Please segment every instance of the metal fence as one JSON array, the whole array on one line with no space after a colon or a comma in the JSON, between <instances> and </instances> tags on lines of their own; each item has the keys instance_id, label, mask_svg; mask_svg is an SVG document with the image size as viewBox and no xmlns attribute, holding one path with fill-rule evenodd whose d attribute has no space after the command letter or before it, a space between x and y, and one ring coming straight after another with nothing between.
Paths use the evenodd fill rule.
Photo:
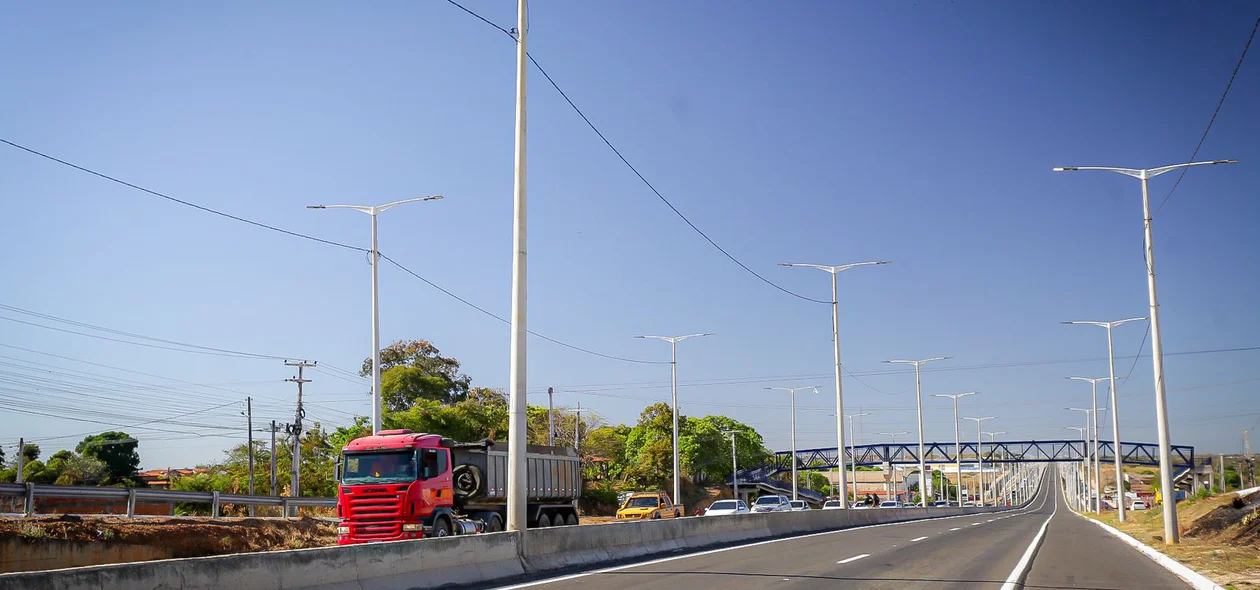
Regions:
<instances>
[{"instance_id":1,"label":"metal fence","mask_svg":"<svg viewBox=\"0 0 1260 590\"><path fill-rule=\"evenodd\" d=\"M61 498L126 501L126 516L134 517L137 502L159 502L209 504L212 517L220 517L220 505L253 506L280 506L283 514L289 514L290 507L335 507L337 498L292 497L227 494L216 492L199 492L136 488L64 486L25 483L21 484L0 484L0 498L9 497L22 498L23 513L27 515L36 514L36 498Z\"/></svg>"}]
</instances>

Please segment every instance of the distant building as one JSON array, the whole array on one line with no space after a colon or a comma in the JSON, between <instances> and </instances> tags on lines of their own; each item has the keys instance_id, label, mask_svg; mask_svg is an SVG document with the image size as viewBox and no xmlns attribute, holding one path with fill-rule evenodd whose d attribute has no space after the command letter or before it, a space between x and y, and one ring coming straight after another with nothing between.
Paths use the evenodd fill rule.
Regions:
<instances>
[{"instance_id":1,"label":"distant building","mask_svg":"<svg viewBox=\"0 0 1260 590\"><path fill-rule=\"evenodd\" d=\"M168 489L170 485L170 481L172 477L181 477L206 472L206 469L199 469L177 468L169 469L156 469L139 472L137 476L140 480L144 481L149 488Z\"/></svg>"}]
</instances>

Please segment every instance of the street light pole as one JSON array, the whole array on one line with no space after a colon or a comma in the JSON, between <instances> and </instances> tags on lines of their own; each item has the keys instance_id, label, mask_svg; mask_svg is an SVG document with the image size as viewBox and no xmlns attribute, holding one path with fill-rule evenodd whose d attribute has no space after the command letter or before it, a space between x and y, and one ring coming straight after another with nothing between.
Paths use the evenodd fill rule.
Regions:
<instances>
[{"instance_id":1,"label":"street light pole","mask_svg":"<svg viewBox=\"0 0 1260 590\"><path fill-rule=\"evenodd\" d=\"M935 397L943 397L950 398L953 402L954 417L955 443L956 473L957 477L956 490L956 497L960 507L962 506L961 493L962 480L961 463L961 454L959 428L958 403L959 398L971 395L978 393L973 391L956 394L935 394Z\"/></svg>"},{"instance_id":2,"label":"street light pole","mask_svg":"<svg viewBox=\"0 0 1260 590\"><path fill-rule=\"evenodd\" d=\"M851 462L853 486L853 494L854 504L857 501L858 487L856 472L856 458L854 440L853 418L870 415L870 412L862 412L860 413L847 415L849 422L849 445ZM842 463L843 453L840 452L838 462ZM841 489L847 495L848 489ZM841 472L844 468L841 464ZM847 504L847 498L843 501Z\"/></svg>"},{"instance_id":3,"label":"street light pole","mask_svg":"<svg viewBox=\"0 0 1260 590\"><path fill-rule=\"evenodd\" d=\"M1080 468L1080 464L1075 464L1075 468L1078 474L1077 480L1078 488L1078 508L1084 503L1080 499L1088 497L1088 488L1083 479L1079 477ZM1088 444L1088 416L1087 419L1087 427L1077 427L1067 426L1066 429L1076 430L1082 434L1083 440L1083 450ZM1088 465L1087 460L1085 465ZM1089 477L1086 474L1086 479Z\"/></svg>"},{"instance_id":4,"label":"street light pole","mask_svg":"<svg viewBox=\"0 0 1260 590\"><path fill-rule=\"evenodd\" d=\"M1097 471L1096 463L1092 464L1089 457L1090 450L1087 448L1082 450L1085 458L1088 487L1098 498L1099 503L1101 499L1101 491L1098 487L1100 477ZM1094 426L1094 432L1092 440L1093 449L1096 454L1099 447L1097 427L1097 413L1100 408L1081 408L1071 407L1066 409L1072 411L1084 411L1086 416L1086 432L1089 432L1091 420ZM1088 502L1090 510L1101 511L1100 504L1095 508L1095 502L1092 495ZM1087 436L1087 447L1090 440Z\"/></svg>"},{"instance_id":5,"label":"street light pole","mask_svg":"<svg viewBox=\"0 0 1260 590\"><path fill-rule=\"evenodd\" d=\"M896 486L897 486L895 474L895 469L892 465L891 458L892 460L892 453L889 453L886 457L890 468L894 471L890 474L893 487L892 496L896 499ZM876 434L890 437L894 446L896 445L896 437L910 433L907 431L898 431L896 432L881 432ZM894 448L893 453L896 452Z\"/></svg>"},{"instance_id":6,"label":"street light pole","mask_svg":"<svg viewBox=\"0 0 1260 590\"><path fill-rule=\"evenodd\" d=\"M1060 323L1072 325L1092 325L1105 328L1107 333L1109 372L1110 396L1113 437L1114 464L1117 495L1117 513L1119 521L1126 522L1126 509L1124 501L1123 473L1122 468L1122 453L1120 440L1118 410L1119 410L1115 374L1113 332L1114 327L1128 323L1148 319L1143 317L1136 317L1112 321L1066 321Z\"/></svg>"},{"instance_id":7,"label":"street light pole","mask_svg":"<svg viewBox=\"0 0 1260 590\"><path fill-rule=\"evenodd\" d=\"M696 333L686 335L670 337L664 336L642 335L636 336L636 338L662 340L671 344L671 361L672 401L672 431L673 453L673 491L672 502L676 503L680 502L681 487L680 482L679 437L678 406L678 390L676 366L676 343L694 337L700 337L712 335L712 333Z\"/></svg>"},{"instance_id":8,"label":"street light pole","mask_svg":"<svg viewBox=\"0 0 1260 590\"><path fill-rule=\"evenodd\" d=\"M373 403L371 419L373 434L382 429L381 423L382 407L380 365L380 348L378 271L380 254L378 248L377 215L399 205L413 202L439 200L444 198L440 195L428 196L402 200L375 206L347 205L309 205L307 209L349 209L368 214L371 219L371 310Z\"/></svg>"},{"instance_id":9,"label":"street light pole","mask_svg":"<svg viewBox=\"0 0 1260 590\"><path fill-rule=\"evenodd\" d=\"M841 370L840 345L838 335L838 299L837 274L852 268L860 266L881 265L890 263L890 261L871 261L832 266L806 263L780 263L779 266L794 267L806 267L818 269L827 272L831 275L832 289L832 319L834 354L834 376L836 395L837 438L837 448L840 455L844 446L844 415ZM844 469L839 469L837 487L843 490L847 488ZM847 499L841 502L841 509L848 509Z\"/></svg>"},{"instance_id":10,"label":"street light pole","mask_svg":"<svg viewBox=\"0 0 1260 590\"><path fill-rule=\"evenodd\" d=\"M1093 468L1094 478L1092 482L1093 488L1097 491L1098 495L1093 505L1095 512L1101 512L1101 495L1100 452L1098 416L1097 387L1097 383L1101 381L1108 381L1110 377L1096 378L1091 378L1070 376L1066 379L1084 381L1091 383L1092 389L1093 426L1094 432L1093 447L1094 461Z\"/></svg>"},{"instance_id":11,"label":"street light pole","mask_svg":"<svg viewBox=\"0 0 1260 590\"><path fill-rule=\"evenodd\" d=\"M923 422L922 401L920 379L920 365L930 362L949 359L953 357L935 357L921 360L907 360L897 359L883 361L887 363L913 364L915 371L917 418L919 439L918 448L921 506L927 508L927 497L931 493L930 478L926 472Z\"/></svg>"},{"instance_id":12,"label":"street light pole","mask_svg":"<svg viewBox=\"0 0 1260 590\"><path fill-rule=\"evenodd\" d=\"M977 448L978 470L978 492L977 496L979 501L980 507L984 507L984 481L983 458L982 448L983 444L981 432L981 425L983 421L994 419L991 415L990 417L964 417L963 419L972 420L976 422L977 430Z\"/></svg>"},{"instance_id":13,"label":"street light pole","mask_svg":"<svg viewBox=\"0 0 1260 590\"><path fill-rule=\"evenodd\" d=\"M738 469L736 447L736 438L737 431L731 430L723 433L730 436L731 442L732 464L732 479L733 499L739 501L738 486Z\"/></svg>"},{"instance_id":14,"label":"street light pole","mask_svg":"<svg viewBox=\"0 0 1260 590\"><path fill-rule=\"evenodd\" d=\"M1165 382L1163 374L1163 361L1162 340L1160 328L1153 248L1152 218L1149 201L1148 180L1174 170L1196 166L1238 163L1234 159L1182 163L1150 169L1133 169L1114 167L1058 167L1055 171L1099 170L1117 173L1136 178L1141 181L1148 294L1152 348L1152 357L1156 402L1157 427L1159 443L1161 488L1174 499L1170 502L1166 500L1163 512L1164 538L1165 545L1179 543L1179 536L1172 468ZM1123 505L1123 488L1117 490L1120 499L1118 505ZM1113 400L1113 416L1116 407ZM1112 390L1116 387L1113 379Z\"/></svg>"},{"instance_id":15,"label":"street light pole","mask_svg":"<svg viewBox=\"0 0 1260 590\"><path fill-rule=\"evenodd\" d=\"M1002 434L1006 434L1006 431L997 431L993 432L985 431L983 434L989 435L991 438L991 444L996 441L996 436ZM996 489L994 492L994 501L995 507L997 504ZM1006 491L1005 481L1003 484L1003 494L1005 497ZM1002 474L1005 478L1005 468L1003 465L1003 470ZM995 485L998 480L995 475Z\"/></svg>"},{"instance_id":16,"label":"street light pole","mask_svg":"<svg viewBox=\"0 0 1260 590\"><path fill-rule=\"evenodd\" d=\"M528 518L527 431L528 426L527 399L527 164L527 54L528 11L527 0L518 0L516 36L516 60L513 211L511 294L509 357L509 432L507 470L506 531L526 531ZM523 549L525 537L519 538Z\"/></svg>"},{"instance_id":17,"label":"street light pole","mask_svg":"<svg viewBox=\"0 0 1260 590\"><path fill-rule=\"evenodd\" d=\"M795 404L794 400L796 391L804 389L812 389L814 393L818 393L818 388L812 385L792 388L784 387L764 387L765 390L785 391L789 392L791 418L790 422L791 434L791 459L792 467L791 471L792 483L792 500L798 500L798 484L797 477L796 436L795 429L796 421Z\"/></svg>"}]
</instances>

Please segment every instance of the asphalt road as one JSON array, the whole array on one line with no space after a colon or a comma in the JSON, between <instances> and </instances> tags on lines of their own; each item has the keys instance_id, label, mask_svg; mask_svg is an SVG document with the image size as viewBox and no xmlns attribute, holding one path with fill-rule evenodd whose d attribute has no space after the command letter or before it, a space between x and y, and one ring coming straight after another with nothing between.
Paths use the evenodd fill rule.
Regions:
<instances>
[{"instance_id":1,"label":"asphalt road","mask_svg":"<svg viewBox=\"0 0 1260 590\"><path fill-rule=\"evenodd\" d=\"M974 515L852 529L755 543L516 584L505 588L545 588L549 590L638 588L668 590L683 588L782 588L941 589L1001 588L1007 581L1018 581L1017 567L1043 526L1047 525L1042 545L1021 571L1027 576L1024 589L1080 588L1089 590L1187 588L1187 584L1091 523L1070 512L1064 504L1053 468L1047 469L1041 492L1028 508L992 515Z\"/></svg>"}]
</instances>

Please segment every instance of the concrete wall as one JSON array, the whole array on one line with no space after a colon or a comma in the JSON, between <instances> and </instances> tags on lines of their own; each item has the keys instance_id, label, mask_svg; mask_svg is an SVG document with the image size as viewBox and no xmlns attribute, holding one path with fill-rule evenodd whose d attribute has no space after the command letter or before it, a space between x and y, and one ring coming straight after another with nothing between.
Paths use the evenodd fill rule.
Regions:
<instances>
[{"instance_id":1,"label":"concrete wall","mask_svg":"<svg viewBox=\"0 0 1260 590\"><path fill-rule=\"evenodd\" d=\"M877 524L1003 510L998 508L911 509L837 510L674 519L633 523L615 523L410 541L157 561L0 575L0 590L126 590L134 588L197 590L214 588L251 589L378 590L427 588L483 582L542 572L593 566L602 563L674 551Z\"/></svg>"},{"instance_id":2,"label":"concrete wall","mask_svg":"<svg viewBox=\"0 0 1260 590\"><path fill-rule=\"evenodd\" d=\"M131 562L172 558L173 552L170 548L133 544L81 541L70 541L58 539L41 539L35 542L25 540L19 537L0 538L0 573L35 571L88 566L102 564Z\"/></svg>"}]
</instances>

